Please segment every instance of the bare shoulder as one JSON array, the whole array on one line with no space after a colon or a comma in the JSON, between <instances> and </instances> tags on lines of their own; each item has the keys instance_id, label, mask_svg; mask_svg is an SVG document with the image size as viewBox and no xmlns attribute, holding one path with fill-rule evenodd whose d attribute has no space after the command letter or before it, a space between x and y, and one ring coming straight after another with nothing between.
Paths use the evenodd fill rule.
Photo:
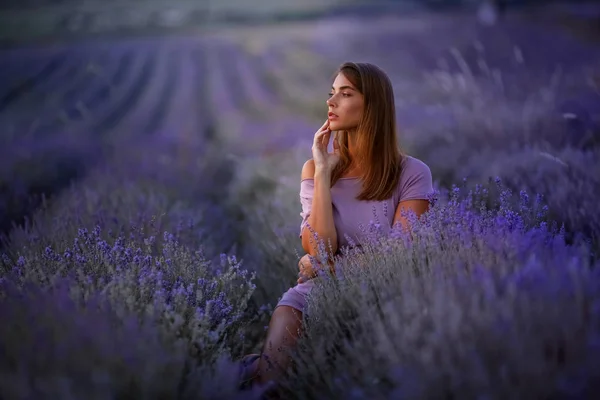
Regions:
<instances>
[{"instance_id":1,"label":"bare shoulder","mask_svg":"<svg viewBox=\"0 0 600 400\"><path fill-rule=\"evenodd\" d=\"M304 163L301 174L301 180L314 178L315 168L314 160L313 159L309 159Z\"/></svg>"}]
</instances>

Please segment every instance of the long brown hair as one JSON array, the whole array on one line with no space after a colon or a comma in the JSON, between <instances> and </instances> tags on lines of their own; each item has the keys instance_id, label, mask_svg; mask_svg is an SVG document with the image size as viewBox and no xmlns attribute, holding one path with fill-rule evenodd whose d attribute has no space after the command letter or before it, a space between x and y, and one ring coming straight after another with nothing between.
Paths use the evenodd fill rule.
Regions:
<instances>
[{"instance_id":1,"label":"long brown hair","mask_svg":"<svg viewBox=\"0 0 600 400\"><path fill-rule=\"evenodd\" d=\"M363 173L361 178L362 184L362 191L357 195L357 200L381 201L391 197L399 182L402 158L404 154L398 142L395 111L395 105L392 85L388 76L378 67L369 63L362 63L346 62L340 66L334 75L342 73L364 97L364 109L362 118L357 128L355 140L356 148L353 160L350 154L348 145L349 141L349 133L345 131L337 132L340 149L340 161L332 172L332 186L342 177L352 164L359 166Z\"/></svg>"}]
</instances>

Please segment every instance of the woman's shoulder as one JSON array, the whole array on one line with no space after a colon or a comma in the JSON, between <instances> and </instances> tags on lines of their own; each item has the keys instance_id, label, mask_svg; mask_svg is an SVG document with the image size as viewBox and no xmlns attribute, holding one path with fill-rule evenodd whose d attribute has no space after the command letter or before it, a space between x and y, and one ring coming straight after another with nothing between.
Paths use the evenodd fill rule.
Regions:
<instances>
[{"instance_id":1,"label":"woman's shoulder","mask_svg":"<svg viewBox=\"0 0 600 400\"><path fill-rule=\"evenodd\" d=\"M396 190L397 201L406 200L427 199L429 194L431 194L433 190L433 185L432 174L429 166L421 160L415 157L405 155L402 164L401 172L397 192Z\"/></svg>"},{"instance_id":2,"label":"woman's shoulder","mask_svg":"<svg viewBox=\"0 0 600 400\"><path fill-rule=\"evenodd\" d=\"M429 166L423 161L413 156L408 155L404 155L402 160L401 177L406 179L412 176L419 175L431 175L431 171Z\"/></svg>"},{"instance_id":3,"label":"woman's shoulder","mask_svg":"<svg viewBox=\"0 0 600 400\"><path fill-rule=\"evenodd\" d=\"M311 158L305 162L302 168L301 175L301 181L308 179L312 179L314 178L315 168L314 160Z\"/></svg>"}]
</instances>

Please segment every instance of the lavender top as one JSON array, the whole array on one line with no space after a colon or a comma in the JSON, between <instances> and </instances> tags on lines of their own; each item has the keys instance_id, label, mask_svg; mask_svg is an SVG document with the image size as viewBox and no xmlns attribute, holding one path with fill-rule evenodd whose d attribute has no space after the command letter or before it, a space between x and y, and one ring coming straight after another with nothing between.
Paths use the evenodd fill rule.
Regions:
<instances>
[{"instance_id":1,"label":"lavender top","mask_svg":"<svg viewBox=\"0 0 600 400\"><path fill-rule=\"evenodd\" d=\"M432 175L429 167L423 162L411 156L405 156L402 162L401 174L398 186L391 198L383 201L360 201L356 199L361 189L361 183L359 178L353 177L339 179L331 189L334 223L336 228L339 248L349 245L347 235L359 245L361 236L367 231L370 223L379 223L385 235L390 232L396 208L400 201L419 199L426 199L433 192ZM314 188L314 179L308 178L301 181L300 193L301 206L302 204L300 235L310 215Z\"/></svg>"}]
</instances>

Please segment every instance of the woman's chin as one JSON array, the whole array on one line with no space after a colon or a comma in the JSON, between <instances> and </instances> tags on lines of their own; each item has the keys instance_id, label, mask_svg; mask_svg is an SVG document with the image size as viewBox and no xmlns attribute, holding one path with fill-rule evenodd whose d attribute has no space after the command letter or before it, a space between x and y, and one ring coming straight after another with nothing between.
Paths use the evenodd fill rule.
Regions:
<instances>
[{"instance_id":1,"label":"woman's chin","mask_svg":"<svg viewBox=\"0 0 600 400\"><path fill-rule=\"evenodd\" d=\"M338 131L343 129L341 125L336 121L330 121L329 125L329 129L332 131Z\"/></svg>"}]
</instances>

